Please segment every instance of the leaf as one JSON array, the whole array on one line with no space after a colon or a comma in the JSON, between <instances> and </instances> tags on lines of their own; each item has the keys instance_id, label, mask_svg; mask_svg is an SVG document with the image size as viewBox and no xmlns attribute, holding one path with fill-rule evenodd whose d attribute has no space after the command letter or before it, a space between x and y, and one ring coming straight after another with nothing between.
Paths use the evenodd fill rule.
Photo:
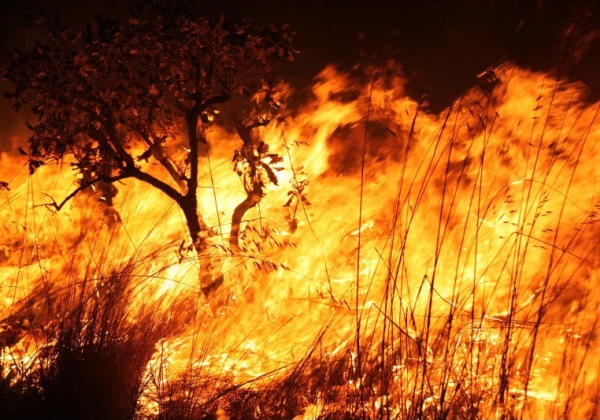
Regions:
<instances>
[{"instance_id":1,"label":"leaf","mask_svg":"<svg viewBox=\"0 0 600 420\"><path fill-rule=\"evenodd\" d=\"M18 147L18 150L21 155L28 156L28 154L22 147Z\"/></svg>"},{"instance_id":2,"label":"leaf","mask_svg":"<svg viewBox=\"0 0 600 420\"><path fill-rule=\"evenodd\" d=\"M268 152L269 147L267 143L261 141L257 147L257 151L259 155L267 154Z\"/></svg>"},{"instance_id":3,"label":"leaf","mask_svg":"<svg viewBox=\"0 0 600 420\"><path fill-rule=\"evenodd\" d=\"M29 166L29 171L30 175L33 175L38 167L45 165L44 164L44 162L40 160L32 159L30 159Z\"/></svg>"},{"instance_id":4,"label":"leaf","mask_svg":"<svg viewBox=\"0 0 600 420\"><path fill-rule=\"evenodd\" d=\"M154 151L154 146L151 147L146 150L146 151L139 156L138 156L137 160L138 162L144 160L142 161L148 162L149 159L152 155Z\"/></svg>"},{"instance_id":5,"label":"leaf","mask_svg":"<svg viewBox=\"0 0 600 420\"><path fill-rule=\"evenodd\" d=\"M283 162L283 158L276 154L268 154L267 157L269 157L271 159L271 163L273 164L281 162Z\"/></svg>"},{"instance_id":6,"label":"leaf","mask_svg":"<svg viewBox=\"0 0 600 420\"><path fill-rule=\"evenodd\" d=\"M273 170L266 164L263 162L259 162L260 166L265 170L268 176L270 183L271 181L274 185L278 185L278 180L277 176Z\"/></svg>"}]
</instances>

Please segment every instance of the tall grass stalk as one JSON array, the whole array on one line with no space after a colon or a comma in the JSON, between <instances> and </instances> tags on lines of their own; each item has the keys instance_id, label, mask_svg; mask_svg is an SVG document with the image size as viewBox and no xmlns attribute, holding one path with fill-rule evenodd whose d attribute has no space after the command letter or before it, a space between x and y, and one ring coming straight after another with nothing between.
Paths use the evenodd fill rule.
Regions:
<instances>
[{"instance_id":1,"label":"tall grass stalk","mask_svg":"<svg viewBox=\"0 0 600 420\"><path fill-rule=\"evenodd\" d=\"M387 75L379 72L371 81L357 179L360 193L357 235L346 253L341 242L328 251L309 210L300 211L318 244L311 261L323 261L322 278L303 277L291 269L266 274L264 267L273 267L270 257L286 255L286 245L275 240L277 251L270 255L263 248L266 229L249 226L242 236L257 252L229 257L225 291L208 303L179 264L189 264L179 238L149 252L143 244L150 234L131 249L119 248L122 238L131 236L126 226L80 231L58 245L35 246L22 242L17 267L29 270L25 255L33 255L40 276L13 300L13 309L0 323L0 418L53 418L185 420L210 419L521 419L539 417L599 416L600 382L587 373L598 370L595 332L598 322L594 292L598 281L600 238L597 234L600 202L582 203L576 199L587 145L591 142L598 106L591 118L573 101L564 106L561 83L540 85L536 109L521 123L531 129L524 146L500 128L507 123L501 116L515 68L508 68L504 85L481 88L476 100L465 94L435 121L436 133L424 131L432 120L421 101L414 106L405 131L397 133L387 185L394 189L389 210L381 211L382 202L370 203L369 186L382 154L373 153L369 125L390 121L371 101ZM349 288L334 289L336 269L350 272ZM373 240L365 226L374 212L383 231ZM298 296L286 279L299 275L309 291ZM313 328L301 341L286 329L290 324ZM512 165L516 173L503 174L502 158ZM93 214L81 218L88 226L96 220ZM277 293L288 287L287 293L270 297L277 281ZM337 178L323 176L321 182L337 182ZM343 228L355 230L355 218ZM260 334L266 322L271 335ZM302 316L310 322L294 324Z\"/></svg>"}]
</instances>

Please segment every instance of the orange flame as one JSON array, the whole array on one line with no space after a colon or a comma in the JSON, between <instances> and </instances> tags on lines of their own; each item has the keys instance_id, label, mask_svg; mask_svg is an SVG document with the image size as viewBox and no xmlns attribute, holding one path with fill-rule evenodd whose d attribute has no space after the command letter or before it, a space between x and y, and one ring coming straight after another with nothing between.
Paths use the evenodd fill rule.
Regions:
<instances>
[{"instance_id":1,"label":"orange flame","mask_svg":"<svg viewBox=\"0 0 600 420\"><path fill-rule=\"evenodd\" d=\"M599 104L586 101L586 87L506 64L481 75L479 84L438 115L426 112L426 105L406 96L403 79L394 65L372 71L369 80L328 67L316 79L310 100L285 121L265 127L260 136L285 159L286 171L258 207L247 212L244 236L249 250L241 255L223 252L223 270L227 275L217 303L205 301L196 282L198 262L185 248L185 225L179 211L158 193L130 180L120 183L114 209L106 207L93 192L79 197L69 208L55 214L44 207L49 195L58 200L74 188L73 174L66 168L43 168L30 178L17 158L3 154L0 179L10 179L11 191L2 191L0 213L4 221L0 271L1 367L9 371L13 365L34 369L42 346L52 346L49 324L60 322L68 306L90 286L98 294L112 270L129 265L127 320L132 323L148 317L169 327L153 345L153 355L145 369L146 385L140 408L149 415L178 393L174 384L185 378L203 389L200 399L207 402L227 386L261 387L305 368L312 359L330 367L339 361L345 367L338 383L349 392L366 393L363 410L371 417L385 406L391 416L440 412L452 402L474 406L483 417L501 417L511 410L523 410L525 417L597 414L597 347L598 297L592 292L598 283L600 260L598 169L596 164L600 151ZM206 134L211 146L204 161L200 192L206 219L218 234L214 246L225 248L232 208L244 198L244 191L231 166L231 152L238 142L219 126L208 126ZM316 418L328 409L325 397L307 399L303 418ZM307 186L290 207L281 207L301 179ZM388 378L379 382L369 371L378 365Z\"/></svg>"}]
</instances>

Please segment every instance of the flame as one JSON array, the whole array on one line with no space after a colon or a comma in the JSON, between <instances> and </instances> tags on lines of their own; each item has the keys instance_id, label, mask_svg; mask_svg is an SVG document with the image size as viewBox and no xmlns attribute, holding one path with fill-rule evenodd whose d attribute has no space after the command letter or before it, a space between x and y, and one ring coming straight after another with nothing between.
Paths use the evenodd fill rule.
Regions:
<instances>
[{"instance_id":1,"label":"flame","mask_svg":"<svg viewBox=\"0 0 600 420\"><path fill-rule=\"evenodd\" d=\"M0 364L5 378L11 369L36 369L43 347L52 347L59 339L51 329L69 317L69 309L84 296L91 303L105 298L107 285L125 276L124 320L108 332L133 337L136 322L144 327L137 340L149 339L151 350L143 371L145 387L137 410L149 416L188 400L203 408L226 388L269 389L269 385L288 378L319 377L336 396L366 395L357 411L373 418L385 408L391 417L425 416L471 406L483 417L500 417L519 409L528 417L569 415L583 418L597 414L597 364L598 280L600 257L598 169L596 163L600 150L599 104L587 101L585 87L507 63L480 76L481 82L437 115L426 111L426 104L410 98L404 90L405 81L394 64L359 75L326 67L315 80L309 100L284 120L263 128L260 137L285 159L279 187L271 189L258 207L247 212L244 236L249 249L240 255L223 253L224 284L216 301L207 301L200 292L197 274L199 261L185 249L185 223L176 206L159 193L129 179L119 184L114 209L103 204L100 192L84 193L59 213L46 208L50 196L58 201L75 187L74 175L67 167L43 168L30 178L20 159L3 152L0 179L10 179L10 191L0 191L4 234L1 246L0 331ZM239 145L234 136L216 125L209 125L199 192L206 222L216 230L215 245L225 247L232 210L246 195L232 168L231 153ZM296 418L315 418L345 404L343 399L333 404L322 388L306 399ZM283 208L299 179L307 181L303 199ZM221 406L219 417L227 419L227 407ZM92 308L82 312L92 318Z\"/></svg>"}]
</instances>

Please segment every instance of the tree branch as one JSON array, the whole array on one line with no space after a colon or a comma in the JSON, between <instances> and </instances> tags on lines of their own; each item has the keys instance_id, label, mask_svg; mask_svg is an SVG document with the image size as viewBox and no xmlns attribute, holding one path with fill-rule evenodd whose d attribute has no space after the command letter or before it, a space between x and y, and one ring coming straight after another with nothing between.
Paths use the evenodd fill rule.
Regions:
<instances>
[{"instance_id":1,"label":"tree branch","mask_svg":"<svg viewBox=\"0 0 600 420\"><path fill-rule=\"evenodd\" d=\"M53 201L50 203L44 204L44 206L49 207L54 207L55 211L60 211L68 201L69 201L73 198L79 193L89 187L99 182L111 183L127 178L132 177L132 174L123 173L117 176L109 177L100 177L90 181L82 183L81 185L63 199L63 200L60 204L56 202L52 196L45 194Z\"/></svg>"},{"instance_id":2,"label":"tree branch","mask_svg":"<svg viewBox=\"0 0 600 420\"><path fill-rule=\"evenodd\" d=\"M218 95L204 101L200 104L199 108L200 112L204 111L210 107L218 104L227 102L231 97L231 95L226 93L221 94L223 95Z\"/></svg>"},{"instance_id":3,"label":"tree branch","mask_svg":"<svg viewBox=\"0 0 600 420\"><path fill-rule=\"evenodd\" d=\"M179 172L167 155L166 156L161 145L161 138L151 131L149 136L138 128L136 131L148 146L148 149L141 155L137 157L137 161L146 160L152 155L167 171L171 177L179 187L183 195L187 194L188 188L187 181L184 175Z\"/></svg>"},{"instance_id":4,"label":"tree branch","mask_svg":"<svg viewBox=\"0 0 600 420\"><path fill-rule=\"evenodd\" d=\"M128 178L134 178L147 183L158 189L177 202L181 201L183 197L179 192L169 185L162 181L142 171L138 167L128 168L118 175L114 176L102 176L82 184L68 195L59 203L56 202L53 197L47 195L53 202L45 204L43 206L52 207L57 211L60 211L66 203L76 196L79 193L85 189L99 182L113 183L120 180Z\"/></svg>"},{"instance_id":5,"label":"tree branch","mask_svg":"<svg viewBox=\"0 0 600 420\"><path fill-rule=\"evenodd\" d=\"M127 168L126 172L130 174L130 176L147 183L158 189L177 202L180 203L184 196L175 189L163 181L143 171L136 167L131 168Z\"/></svg>"},{"instance_id":6,"label":"tree branch","mask_svg":"<svg viewBox=\"0 0 600 420\"><path fill-rule=\"evenodd\" d=\"M97 99L97 103L105 109L107 114L106 119L99 115L88 107L76 101L72 102L74 106L84 112L93 120L104 126L107 134L107 139L106 141L107 145L112 146L115 155L122 159L128 167L135 167L134 158L128 153L127 153L122 144L119 142L114 121L114 119L110 113L110 109L106 103L100 99Z\"/></svg>"},{"instance_id":7,"label":"tree branch","mask_svg":"<svg viewBox=\"0 0 600 420\"><path fill-rule=\"evenodd\" d=\"M188 193L187 179L183 176L179 172L173 164L169 159L163 152L159 146L153 149L152 154L156 159L167 171L171 177L177 184L181 190L182 194L184 195Z\"/></svg>"}]
</instances>

